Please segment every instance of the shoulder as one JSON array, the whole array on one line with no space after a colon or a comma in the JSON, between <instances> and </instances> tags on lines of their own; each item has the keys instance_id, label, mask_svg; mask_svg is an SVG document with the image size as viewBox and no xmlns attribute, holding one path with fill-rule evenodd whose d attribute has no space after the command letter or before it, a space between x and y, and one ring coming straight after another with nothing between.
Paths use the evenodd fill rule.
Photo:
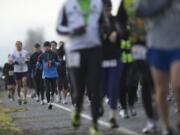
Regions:
<instances>
[{"instance_id":1,"label":"shoulder","mask_svg":"<svg viewBox=\"0 0 180 135\"><path fill-rule=\"evenodd\" d=\"M8 63L6 63L5 62L4 67L8 66Z\"/></svg>"},{"instance_id":2,"label":"shoulder","mask_svg":"<svg viewBox=\"0 0 180 135\"><path fill-rule=\"evenodd\" d=\"M102 0L91 0L92 2L101 7L103 6L103 4Z\"/></svg>"},{"instance_id":3,"label":"shoulder","mask_svg":"<svg viewBox=\"0 0 180 135\"><path fill-rule=\"evenodd\" d=\"M22 53L27 54L28 54L28 51L23 49L22 52Z\"/></svg>"},{"instance_id":4,"label":"shoulder","mask_svg":"<svg viewBox=\"0 0 180 135\"><path fill-rule=\"evenodd\" d=\"M66 8L72 6L75 2L75 0L64 0L64 2L62 4L62 8Z\"/></svg>"}]
</instances>

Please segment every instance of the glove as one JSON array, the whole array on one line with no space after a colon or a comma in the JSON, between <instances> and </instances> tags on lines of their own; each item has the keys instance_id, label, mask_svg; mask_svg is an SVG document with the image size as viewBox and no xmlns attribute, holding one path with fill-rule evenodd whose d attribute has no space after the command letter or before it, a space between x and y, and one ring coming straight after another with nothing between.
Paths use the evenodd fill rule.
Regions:
<instances>
[{"instance_id":1,"label":"glove","mask_svg":"<svg viewBox=\"0 0 180 135\"><path fill-rule=\"evenodd\" d=\"M52 62L50 61L47 62L47 66L49 69L52 65Z\"/></svg>"},{"instance_id":2,"label":"glove","mask_svg":"<svg viewBox=\"0 0 180 135\"><path fill-rule=\"evenodd\" d=\"M29 62L27 61L25 61L25 64L29 64Z\"/></svg>"},{"instance_id":3,"label":"glove","mask_svg":"<svg viewBox=\"0 0 180 135\"><path fill-rule=\"evenodd\" d=\"M109 39L111 43L115 43L117 39L117 33L114 31L110 34Z\"/></svg>"},{"instance_id":4,"label":"glove","mask_svg":"<svg viewBox=\"0 0 180 135\"><path fill-rule=\"evenodd\" d=\"M16 60L14 63L14 65L18 65L19 64Z\"/></svg>"},{"instance_id":5,"label":"glove","mask_svg":"<svg viewBox=\"0 0 180 135\"><path fill-rule=\"evenodd\" d=\"M86 31L86 27L85 26L81 26L75 29L74 30L72 34L72 36L79 36L83 35Z\"/></svg>"}]
</instances>

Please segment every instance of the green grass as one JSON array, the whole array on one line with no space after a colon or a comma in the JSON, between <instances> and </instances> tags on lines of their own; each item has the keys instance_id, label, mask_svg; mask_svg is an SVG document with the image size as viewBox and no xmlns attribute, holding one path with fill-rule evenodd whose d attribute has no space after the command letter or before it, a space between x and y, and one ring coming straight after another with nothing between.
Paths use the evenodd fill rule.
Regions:
<instances>
[{"instance_id":1,"label":"green grass","mask_svg":"<svg viewBox=\"0 0 180 135\"><path fill-rule=\"evenodd\" d=\"M14 123L14 119L11 114L11 113L16 112L22 112L27 111L23 109L9 108L2 105L4 104L0 104L0 135L28 135L26 134L20 129L16 127ZM3 100L3 97L5 97L6 93L4 92L0 92L0 100Z\"/></svg>"},{"instance_id":2,"label":"green grass","mask_svg":"<svg viewBox=\"0 0 180 135\"><path fill-rule=\"evenodd\" d=\"M16 128L13 122L14 120L10 113L18 111L17 109L12 109L4 107L1 105L0 106L0 135L22 135L23 133L20 129ZM20 111L22 111L21 109Z\"/></svg>"}]
</instances>

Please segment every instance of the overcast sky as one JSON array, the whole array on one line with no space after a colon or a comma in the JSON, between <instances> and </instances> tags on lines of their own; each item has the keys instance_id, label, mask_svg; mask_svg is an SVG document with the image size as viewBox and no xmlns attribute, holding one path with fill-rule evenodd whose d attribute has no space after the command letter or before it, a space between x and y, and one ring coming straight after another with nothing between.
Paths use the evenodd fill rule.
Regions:
<instances>
[{"instance_id":1,"label":"overcast sky","mask_svg":"<svg viewBox=\"0 0 180 135\"><path fill-rule=\"evenodd\" d=\"M7 57L8 53L11 53L14 49L14 44L16 40L19 40L24 41L26 38L26 33L28 29L34 29L43 28L45 33L45 39L48 40L60 40L60 37L58 37L55 31L55 29L57 18L58 12L64 0L0 0L0 66L1 66L7 61ZM118 4L120 0L112 0L113 2L114 8L114 12L117 8Z\"/></svg>"}]
</instances>

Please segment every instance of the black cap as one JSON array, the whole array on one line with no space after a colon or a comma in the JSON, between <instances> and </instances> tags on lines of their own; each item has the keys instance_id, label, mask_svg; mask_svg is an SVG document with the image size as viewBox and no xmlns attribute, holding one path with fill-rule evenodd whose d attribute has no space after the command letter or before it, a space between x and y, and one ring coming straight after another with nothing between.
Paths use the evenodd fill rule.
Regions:
<instances>
[{"instance_id":1,"label":"black cap","mask_svg":"<svg viewBox=\"0 0 180 135\"><path fill-rule=\"evenodd\" d=\"M104 6L107 7L112 7L112 3L111 0L103 0Z\"/></svg>"},{"instance_id":2,"label":"black cap","mask_svg":"<svg viewBox=\"0 0 180 135\"><path fill-rule=\"evenodd\" d=\"M57 42L55 41L51 41L51 43L53 43L57 45Z\"/></svg>"},{"instance_id":3,"label":"black cap","mask_svg":"<svg viewBox=\"0 0 180 135\"><path fill-rule=\"evenodd\" d=\"M37 42L34 46L34 48L40 48L41 45L38 43Z\"/></svg>"},{"instance_id":4,"label":"black cap","mask_svg":"<svg viewBox=\"0 0 180 135\"><path fill-rule=\"evenodd\" d=\"M59 42L60 45L64 45L64 42L62 41Z\"/></svg>"},{"instance_id":5,"label":"black cap","mask_svg":"<svg viewBox=\"0 0 180 135\"><path fill-rule=\"evenodd\" d=\"M45 41L43 46L46 47L51 47L51 43L49 41Z\"/></svg>"}]
</instances>

